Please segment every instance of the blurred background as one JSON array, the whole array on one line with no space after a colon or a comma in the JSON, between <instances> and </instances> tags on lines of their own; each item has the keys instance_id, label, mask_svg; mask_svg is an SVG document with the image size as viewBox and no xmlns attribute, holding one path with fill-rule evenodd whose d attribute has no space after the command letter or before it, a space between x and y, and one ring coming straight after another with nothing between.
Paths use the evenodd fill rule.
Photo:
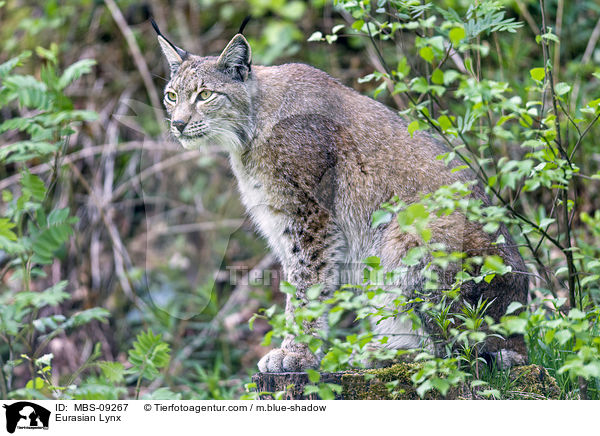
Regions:
<instances>
[{"instance_id":1,"label":"blurred background","mask_svg":"<svg viewBox=\"0 0 600 436\"><path fill-rule=\"evenodd\" d=\"M188 398L239 398L265 349L260 343L269 326L259 318L251 331L247 322L257 310L284 301L278 290L279 267L243 212L226 155L217 148L185 152L166 135L167 125L161 101L168 70L148 18L152 16L172 42L197 55L219 54L247 15L253 16L244 33L252 46L254 64L278 64L292 61L312 64L361 92L373 94L374 83L358 83L359 78L373 71L379 60L363 38L341 36L331 44L307 41L314 32L329 33L334 26L347 21L330 0L267 0L229 1L216 0L80 1L68 0L43 2L8 0L0 2L0 64L28 49L34 54L18 71L39 77L48 56L55 56L60 69L82 59L96 59L96 66L65 89L75 108L97 112L97 120L78 123L66 147L52 203L66 207L79 219L73 235L56 258L32 282L32 290L40 290L66 279L69 298L57 306L43 308L46 316L100 306L110 312L107 322L92 321L81 328L60 334L49 340L43 352L53 354L52 376L58 384L70 379L92 355L98 342L102 359L126 363L127 352L139 331L150 328L172 346L171 366L149 387L166 386ZM582 68L593 69L600 59L599 50L586 51L600 9L595 1L570 1L567 9L560 0L548 0L545 7L553 23L561 13L560 45L562 81L569 81ZM521 76L541 54L533 36L540 21L536 0L503 1L510 16L524 22L526 38L507 33L495 41L508 56L499 60L494 51L482 61L501 65L500 73L512 78ZM47 160L34 159L0 163L0 190L15 191L22 167L45 180L52 168ZM14 369L13 387L23 387L30 376L26 365ZM19 284L9 272L0 278L2 293ZM438 2L442 7L464 10L470 1L447 0ZM5 106L0 113L2 122L20 114L19 107ZM382 94L378 99L401 109L405 102L400 98ZM0 145L17 140L19 132L1 131ZM581 96L591 83L579 82ZM595 202L582 191L582 202ZM408 48L405 56L415 56Z\"/></svg>"}]
</instances>

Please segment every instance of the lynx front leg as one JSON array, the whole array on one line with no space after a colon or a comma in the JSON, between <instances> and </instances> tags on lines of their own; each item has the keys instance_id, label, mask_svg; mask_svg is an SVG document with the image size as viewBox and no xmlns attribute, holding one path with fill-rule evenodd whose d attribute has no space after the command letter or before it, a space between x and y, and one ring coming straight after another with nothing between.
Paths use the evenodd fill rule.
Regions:
<instances>
[{"instance_id":1,"label":"lynx front leg","mask_svg":"<svg viewBox=\"0 0 600 436\"><path fill-rule=\"evenodd\" d=\"M309 302L305 293L312 285L319 284L323 285L319 300L323 300L330 296L337 286L337 274L336 255L340 248L331 225L323 226L315 230L314 222L310 234L303 225L295 229L290 227L284 232L290 243L287 255L283 262L284 274L288 282L296 287L296 297L301 307ZM321 356L313 354L306 344L297 342L295 337L290 335L283 340L281 348L275 349L271 351L259 361L258 365L260 372L293 372L318 368ZM304 323L302 327L305 333L316 335L320 331L327 331L326 315L322 315L319 319ZM289 320L293 320L295 308L292 302L292 298L288 295L286 307L286 314Z\"/></svg>"}]
</instances>

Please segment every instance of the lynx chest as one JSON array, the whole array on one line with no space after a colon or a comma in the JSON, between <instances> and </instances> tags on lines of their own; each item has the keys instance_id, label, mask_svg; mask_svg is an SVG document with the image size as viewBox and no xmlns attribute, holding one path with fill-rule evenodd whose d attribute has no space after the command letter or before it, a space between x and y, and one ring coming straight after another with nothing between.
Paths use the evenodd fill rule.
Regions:
<instances>
[{"instance_id":1,"label":"lynx chest","mask_svg":"<svg viewBox=\"0 0 600 436\"><path fill-rule=\"evenodd\" d=\"M284 261L289 250L290 243L284 235L284 231L290 224L291 219L279 211L271 193L269 191L269 187L264 184L257 175L244 166L239 156L232 153L230 156L231 166L238 183L241 199L248 213L260 232L267 240L271 248L280 261Z\"/></svg>"}]
</instances>

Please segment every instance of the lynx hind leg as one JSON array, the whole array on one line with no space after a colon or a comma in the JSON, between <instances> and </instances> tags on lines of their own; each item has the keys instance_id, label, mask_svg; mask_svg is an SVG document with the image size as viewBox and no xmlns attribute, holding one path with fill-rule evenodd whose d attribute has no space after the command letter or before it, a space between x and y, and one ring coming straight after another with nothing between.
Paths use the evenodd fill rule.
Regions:
<instances>
[{"instance_id":1,"label":"lynx hind leg","mask_svg":"<svg viewBox=\"0 0 600 436\"><path fill-rule=\"evenodd\" d=\"M422 329L414 330L411 320L398 318L389 318L378 322L377 318L371 320L371 327L374 338L372 342L365 347L368 354L376 354L382 350L425 350L433 354L435 352L432 346L429 335ZM389 366L403 359L403 357L395 356L385 360L378 359L371 356L370 357L361 359L360 362L365 368L376 368ZM378 342L381 338L386 338L385 343ZM357 361L354 357L352 361Z\"/></svg>"},{"instance_id":2,"label":"lynx hind leg","mask_svg":"<svg viewBox=\"0 0 600 436\"><path fill-rule=\"evenodd\" d=\"M425 344L427 337L426 332L422 329L414 330L412 321L405 316L399 316L395 317L391 317L381 320L374 318L371 319L371 327L376 339L386 337L387 339L383 347L391 349L409 349L420 348ZM397 294L384 294L375 304L383 306L388 310L393 311L397 309L393 301L397 299Z\"/></svg>"},{"instance_id":3,"label":"lynx hind leg","mask_svg":"<svg viewBox=\"0 0 600 436\"><path fill-rule=\"evenodd\" d=\"M476 285L471 283L467 286L463 286L462 293L463 298L473 304L482 299L491 303L485 314L491 317L498 323L504 315L509 305L513 302L519 302L524 305L527 303L528 285L528 277L520 272L525 271L525 266L521 258L506 252L501 255L514 271L503 275L494 277L489 284L483 281ZM489 363L495 363L498 367L507 368L514 366L528 364L528 355L523 335L513 335L506 338L490 336L486 339L485 347L482 351Z\"/></svg>"},{"instance_id":4,"label":"lynx hind leg","mask_svg":"<svg viewBox=\"0 0 600 436\"><path fill-rule=\"evenodd\" d=\"M487 339L483 355L490 364L494 364L501 369L508 369L515 366L526 365L528 362L528 356L525 341L522 335L514 335L504 339L493 337Z\"/></svg>"}]
</instances>

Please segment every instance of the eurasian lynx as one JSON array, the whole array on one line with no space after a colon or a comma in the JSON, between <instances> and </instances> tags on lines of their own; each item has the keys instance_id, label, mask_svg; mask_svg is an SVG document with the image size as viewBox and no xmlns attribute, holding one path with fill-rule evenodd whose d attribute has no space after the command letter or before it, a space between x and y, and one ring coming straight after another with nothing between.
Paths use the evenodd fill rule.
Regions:
<instances>
[{"instance_id":1,"label":"eurasian lynx","mask_svg":"<svg viewBox=\"0 0 600 436\"><path fill-rule=\"evenodd\" d=\"M363 269L362 260L369 256L378 256L387 271L398 269L407 250L421 243L415 236L401 231L396 220L374 229L371 225L372 213L395 194L408 205L418 201L422 195L454 182L475 179L475 174L466 170L456 172L435 157L448 151L427 133L408 134L406 123L394 112L383 105L348 88L318 69L302 64L267 66L251 65L251 48L242 34L237 33L218 57L198 57L178 48L161 35L156 27L161 48L169 63L171 77L165 89L164 103L170 118L170 131L186 149L199 148L208 143L219 142L227 149L244 206L282 264L285 278L297 288L297 299L305 301L305 291L313 284L324 284L322 293L324 298L339 286L341 268ZM461 297L475 303L482 297L492 302L487 314L498 320L512 301L526 302L528 287L525 265L504 225L494 234L485 233L480 225L466 220L462 214L454 213L431 221L432 242L443 243L447 249L482 255L500 255L513 272L476 284L470 282L461 288ZM319 367L319 357L289 336L279 349L272 350L257 363L261 372L287 372ZM499 358L504 366L525 363L527 359L523 337L516 336L505 339L489 337L483 350ZM394 349L417 347L422 339L404 322L390 318L374 326L374 333L391 336L386 346ZM423 279L419 269L405 273L399 285L409 293L422 287ZM475 185L472 195L489 205L489 200L481 187ZM422 314L426 333L435 333L434 323ZM325 319L305 326L309 330L326 329ZM492 244L500 234L504 236L505 244ZM293 311L288 297L287 312Z\"/></svg>"}]
</instances>

